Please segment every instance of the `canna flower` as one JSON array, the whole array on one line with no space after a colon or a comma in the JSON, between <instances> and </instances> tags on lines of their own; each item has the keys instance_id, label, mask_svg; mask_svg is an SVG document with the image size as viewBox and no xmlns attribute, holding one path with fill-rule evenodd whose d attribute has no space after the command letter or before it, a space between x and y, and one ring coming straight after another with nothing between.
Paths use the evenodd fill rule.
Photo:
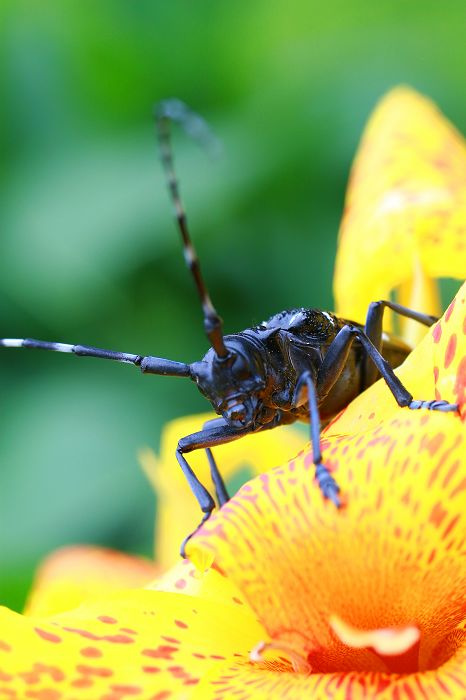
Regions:
<instances>
[{"instance_id":1,"label":"canna flower","mask_svg":"<svg viewBox=\"0 0 466 700\"><path fill-rule=\"evenodd\" d=\"M396 373L417 399L437 398L459 403L459 415L400 409L382 380L361 395L322 432L323 461L335 472L346 505L340 511L324 500L313 481L312 452L299 433L280 429L221 447L222 472L232 479L243 480L245 464L253 477L187 543L190 560L179 563L160 576L199 513L186 514L181 488L167 446L183 433L195 432L202 417L187 419L168 431L159 460L145 452L144 465L154 483L163 484L162 502L175 503L174 488L181 504L176 511L163 510L164 528L157 533L163 564L156 566L136 558L100 550L78 548L53 555L40 572L24 616L0 607L0 698L56 700L278 699L324 698L412 700L416 698L451 698L461 700L466 696L466 626L464 545L466 532L465 420L466 412L466 289L464 285L442 318L428 333ZM428 101L406 89L398 89L385 98L372 119L354 169L346 217L342 226L335 286L339 313L361 320L366 302L385 297L396 286L402 303L414 298L435 302L433 276L460 276L466 267L464 245L464 180L455 164L464 158L464 147ZM407 250L402 250L399 236L391 247L383 237L394 224L402 231ZM380 196L399 187L384 204L393 223L385 227L380 216ZM364 258L367 240L379 251L369 266ZM441 214L429 218L433 201L442 202ZM393 141L389 124L396 121L398 137ZM423 143L437 128L443 137ZM170 529L183 527L173 543ZM440 174L429 166L443 160ZM394 144L387 153L381 141ZM406 113L406 126L397 116Z\"/></svg>"},{"instance_id":2,"label":"canna flower","mask_svg":"<svg viewBox=\"0 0 466 700\"><path fill-rule=\"evenodd\" d=\"M324 459L337 475L347 505L340 512L322 498L313 481L311 451L306 447L291 462L252 479L192 539L187 547L193 563L184 561L146 588L128 588L152 574L149 566L129 559L113 568L113 589L100 598L90 595L90 585L81 606L58 613L47 589L65 590L59 579L69 577L70 563L46 565L27 617L0 608L0 697L41 700L208 699L343 698L464 698L466 685L466 633L464 540L466 536L464 423L460 415L399 409L394 403L381 380L356 400L326 430L322 440ZM419 396L437 390L442 397L460 403L463 420L466 401L466 284L444 315L398 371L399 377ZM93 577L98 583L109 574L109 557L105 557L103 575L98 574L98 558L94 552ZM114 590L119 576L126 590ZM79 602L74 589L71 604Z\"/></svg>"}]
</instances>

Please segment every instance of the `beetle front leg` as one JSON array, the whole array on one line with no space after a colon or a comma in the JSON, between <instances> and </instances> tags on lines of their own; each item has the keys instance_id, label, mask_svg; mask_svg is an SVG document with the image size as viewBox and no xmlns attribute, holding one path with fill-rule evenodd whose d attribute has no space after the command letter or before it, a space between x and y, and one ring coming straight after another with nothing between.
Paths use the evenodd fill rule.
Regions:
<instances>
[{"instance_id":1,"label":"beetle front leg","mask_svg":"<svg viewBox=\"0 0 466 700\"><path fill-rule=\"evenodd\" d=\"M214 485L218 504L220 508L230 499L229 495L223 478L218 468L216 461L210 448L206 448L205 451L209 463L212 481ZM206 421L203 426L204 431L207 427L211 428L215 426L219 427L227 425L223 416Z\"/></svg>"},{"instance_id":2,"label":"beetle front leg","mask_svg":"<svg viewBox=\"0 0 466 700\"><path fill-rule=\"evenodd\" d=\"M313 461L315 468L315 475L320 489L324 497L332 501L337 507L341 507L341 501L338 495L340 490L338 485L326 466L322 462L322 457L320 447L320 418L317 400L316 388L310 371L305 371L300 377L297 384L294 395L294 403L296 403L303 388L306 387L308 396L310 420L310 431L313 457Z\"/></svg>"},{"instance_id":3,"label":"beetle front leg","mask_svg":"<svg viewBox=\"0 0 466 700\"><path fill-rule=\"evenodd\" d=\"M251 432L250 429L234 431L225 424L220 425L192 434L181 439L178 443L176 454L177 459L192 491L197 500L204 515L201 521L195 530L186 537L182 543L180 551L181 556L185 559L185 548L188 541L199 528L210 516L215 507L215 503L211 495L201 483L189 465L183 454L199 449L207 449L236 440Z\"/></svg>"}]
</instances>

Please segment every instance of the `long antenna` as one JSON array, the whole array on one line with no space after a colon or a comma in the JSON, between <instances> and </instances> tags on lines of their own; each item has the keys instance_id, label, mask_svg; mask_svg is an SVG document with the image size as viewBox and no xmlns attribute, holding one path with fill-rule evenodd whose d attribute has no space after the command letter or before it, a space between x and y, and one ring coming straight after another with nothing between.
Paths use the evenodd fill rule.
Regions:
<instances>
[{"instance_id":1,"label":"long antenna","mask_svg":"<svg viewBox=\"0 0 466 700\"><path fill-rule=\"evenodd\" d=\"M204 328L208 339L218 357L223 358L229 356L223 340L223 322L212 303L200 269L200 263L189 233L186 215L180 196L178 182L175 174L173 153L171 142L170 123L174 121L180 124L188 134L208 147L212 147L216 141L207 124L201 117L192 111L181 101L177 99L168 99L157 104L154 111L158 138L160 146L162 162L166 174L169 191L174 207L175 217L181 234L185 261L194 279L202 306L204 318Z\"/></svg>"}]
</instances>

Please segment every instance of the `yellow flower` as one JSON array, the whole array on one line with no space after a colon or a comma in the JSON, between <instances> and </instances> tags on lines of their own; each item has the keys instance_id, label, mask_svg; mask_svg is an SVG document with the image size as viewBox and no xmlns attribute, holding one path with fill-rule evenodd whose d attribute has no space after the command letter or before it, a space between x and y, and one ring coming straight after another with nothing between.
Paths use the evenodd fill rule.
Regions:
<instances>
[{"instance_id":1,"label":"yellow flower","mask_svg":"<svg viewBox=\"0 0 466 700\"><path fill-rule=\"evenodd\" d=\"M308 447L290 462L252 480L202 528L188 546L194 561L215 560L214 568L199 574L189 562L181 563L151 587L109 593L58 615L46 589L65 590L59 579L69 575L70 567L54 562L42 572L40 589L27 617L0 608L0 697L45 700L96 700L192 698L212 699L231 698L388 698L398 700L425 697L464 698L466 649L464 593L466 566L460 556L466 534L464 424L459 415L399 409L381 381L356 400L324 433L324 459L337 473L347 505L341 512L323 500L313 480L311 455ZM466 404L465 285L439 324L432 329L398 373L410 388L430 392L435 386L443 398L460 402L463 412ZM128 560L113 567L113 584L134 585L152 573L149 567ZM94 551L93 575L98 584L109 575L109 555L105 556L103 573L99 574ZM73 590L72 604L79 602Z\"/></svg>"},{"instance_id":2,"label":"yellow flower","mask_svg":"<svg viewBox=\"0 0 466 700\"><path fill-rule=\"evenodd\" d=\"M24 616L0 607L0 698L54 700L271 699L323 698L412 700L444 697L463 700L466 695L466 631L465 586L466 494L464 421L466 416L466 289L464 285L440 322L433 327L396 373L417 399L442 398L460 405L460 414L399 409L383 381L375 383L328 426L321 437L324 461L337 475L346 507L339 510L323 499L313 480L312 454L308 445L287 463L302 438L278 430L235 443L236 453L222 447L222 464L231 478L246 462L256 475L188 541L188 553L192 560L179 563L153 584L148 581L159 573L155 566L124 555L91 549L66 550L45 563ZM426 224L427 238L423 238L422 191L431 177L414 161L416 211L403 206L391 213L411 242L407 255L382 243L381 269L372 260L366 287L354 267L354 311L372 285L371 297L385 298L393 285L409 285L413 268L422 275L455 274L464 249L458 248L464 187L456 180L448 214ZM369 176L367 199L358 200L358 188L353 184L353 224L344 223L339 266L359 248L348 243L367 219L364 242L385 227L374 214L380 192ZM420 130L430 105L408 90L391 94L376 114L381 126L386 109L407 104ZM164 526L161 536L180 521L173 550L199 516L181 508ZM165 449L154 470L150 457L146 457L152 480L166 484ZM445 159L450 169L450 150L459 144L444 133ZM399 166L405 188L410 155L407 149ZM180 431L187 434L197 429L199 418L185 421ZM453 177L433 184L450 195ZM442 241L430 240L441 219ZM380 176L395 185L380 165ZM360 258L364 263L364 244L359 241ZM173 554L164 550L166 563ZM258 473L278 463L284 465Z\"/></svg>"}]
</instances>

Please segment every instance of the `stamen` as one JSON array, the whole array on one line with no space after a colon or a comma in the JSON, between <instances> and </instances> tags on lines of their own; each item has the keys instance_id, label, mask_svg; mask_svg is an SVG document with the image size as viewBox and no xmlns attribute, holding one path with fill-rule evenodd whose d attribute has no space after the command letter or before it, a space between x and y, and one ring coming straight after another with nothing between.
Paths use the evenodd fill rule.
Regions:
<instances>
[{"instance_id":1,"label":"stamen","mask_svg":"<svg viewBox=\"0 0 466 700\"><path fill-rule=\"evenodd\" d=\"M254 663L263 663L267 660L263 658L263 653L269 651L275 651L286 655L289 659L295 672L309 675L313 669L305 658L289 647L280 643L272 642L267 642L261 641L250 651L250 660Z\"/></svg>"},{"instance_id":2,"label":"stamen","mask_svg":"<svg viewBox=\"0 0 466 700\"><path fill-rule=\"evenodd\" d=\"M372 648L377 653L383 656L397 656L406 652L414 646L420 640L420 631L418 627L414 625L410 625L403 627L383 628L365 631L353 627L339 618L338 616L334 615L330 617L329 622L331 628L342 643L352 648Z\"/></svg>"}]
</instances>

